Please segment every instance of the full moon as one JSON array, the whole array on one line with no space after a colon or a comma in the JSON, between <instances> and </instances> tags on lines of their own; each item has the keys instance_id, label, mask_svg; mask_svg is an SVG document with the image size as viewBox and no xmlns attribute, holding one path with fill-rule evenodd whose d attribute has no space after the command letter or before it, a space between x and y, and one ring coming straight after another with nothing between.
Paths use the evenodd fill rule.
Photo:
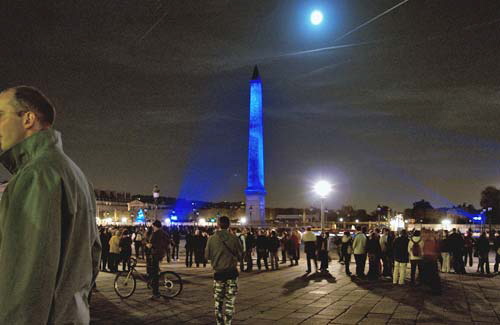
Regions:
<instances>
[{"instance_id":1,"label":"full moon","mask_svg":"<svg viewBox=\"0 0 500 325\"><path fill-rule=\"evenodd\" d=\"M323 20L323 16L322 12L318 10L314 10L311 14L310 16L310 20L313 25L317 25L321 24Z\"/></svg>"}]
</instances>

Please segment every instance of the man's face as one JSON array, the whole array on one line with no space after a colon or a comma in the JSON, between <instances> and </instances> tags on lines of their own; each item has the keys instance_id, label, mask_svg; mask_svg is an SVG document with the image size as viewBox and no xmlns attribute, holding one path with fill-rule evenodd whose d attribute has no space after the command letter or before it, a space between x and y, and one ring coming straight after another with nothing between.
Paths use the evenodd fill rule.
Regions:
<instances>
[{"instance_id":1,"label":"man's face","mask_svg":"<svg viewBox=\"0 0 500 325\"><path fill-rule=\"evenodd\" d=\"M5 151L26 138L27 133L23 123L23 112L16 109L15 105L14 92L12 89L4 92L0 93L0 148Z\"/></svg>"}]
</instances>

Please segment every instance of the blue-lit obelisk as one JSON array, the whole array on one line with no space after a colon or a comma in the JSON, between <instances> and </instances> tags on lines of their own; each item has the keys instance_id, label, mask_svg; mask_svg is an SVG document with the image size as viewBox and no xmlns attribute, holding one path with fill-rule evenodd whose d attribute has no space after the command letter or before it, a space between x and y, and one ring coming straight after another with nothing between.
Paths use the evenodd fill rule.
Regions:
<instances>
[{"instance_id":1,"label":"blue-lit obelisk","mask_svg":"<svg viewBox=\"0 0 500 325\"><path fill-rule=\"evenodd\" d=\"M248 174L247 187L245 192L246 196L246 214L250 225L256 225L265 226L265 201L266 191L264 185L264 155L263 132L263 117L262 94L262 84L257 66L255 66L250 85L250 103L249 126L248 163Z\"/></svg>"}]
</instances>

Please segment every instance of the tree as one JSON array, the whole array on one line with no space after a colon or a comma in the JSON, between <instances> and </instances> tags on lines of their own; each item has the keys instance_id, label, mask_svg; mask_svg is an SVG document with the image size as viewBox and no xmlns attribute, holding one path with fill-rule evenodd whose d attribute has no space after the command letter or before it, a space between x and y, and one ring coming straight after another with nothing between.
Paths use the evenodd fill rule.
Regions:
<instances>
[{"instance_id":1,"label":"tree","mask_svg":"<svg viewBox=\"0 0 500 325\"><path fill-rule=\"evenodd\" d=\"M483 209L486 209L487 222L488 222L490 226L490 231L492 223L499 224L500 200L500 190L493 186L487 186L481 193L481 199L480 204Z\"/></svg>"},{"instance_id":2,"label":"tree","mask_svg":"<svg viewBox=\"0 0 500 325\"><path fill-rule=\"evenodd\" d=\"M429 202L422 199L422 200L413 203L412 215L419 223L421 219L422 221L420 222L426 223L431 221L435 222L434 213L434 209L430 203Z\"/></svg>"}]
</instances>

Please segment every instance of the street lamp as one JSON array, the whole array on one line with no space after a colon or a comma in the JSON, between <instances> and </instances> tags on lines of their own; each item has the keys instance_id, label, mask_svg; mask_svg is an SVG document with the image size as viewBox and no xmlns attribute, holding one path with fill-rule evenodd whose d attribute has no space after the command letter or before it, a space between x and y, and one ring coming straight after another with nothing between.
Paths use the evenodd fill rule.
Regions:
<instances>
[{"instance_id":1,"label":"street lamp","mask_svg":"<svg viewBox=\"0 0 500 325\"><path fill-rule=\"evenodd\" d=\"M160 190L158 186L158 185L155 184L153 188L153 197L155 205L155 220L157 220L158 200L158 199L160 195Z\"/></svg>"},{"instance_id":2,"label":"street lamp","mask_svg":"<svg viewBox=\"0 0 500 325\"><path fill-rule=\"evenodd\" d=\"M324 200L332 190L332 186L328 181L322 180L317 182L314 186L314 191L320 196L321 202L321 228L323 231L324 227Z\"/></svg>"},{"instance_id":3,"label":"street lamp","mask_svg":"<svg viewBox=\"0 0 500 325\"><path fill-rule=\"evenodd\" d=\"M381 213L382 209L380 205L377 206L378 223L378 227L380 227L381 215Z\"/></svg>"}]
</instances>

